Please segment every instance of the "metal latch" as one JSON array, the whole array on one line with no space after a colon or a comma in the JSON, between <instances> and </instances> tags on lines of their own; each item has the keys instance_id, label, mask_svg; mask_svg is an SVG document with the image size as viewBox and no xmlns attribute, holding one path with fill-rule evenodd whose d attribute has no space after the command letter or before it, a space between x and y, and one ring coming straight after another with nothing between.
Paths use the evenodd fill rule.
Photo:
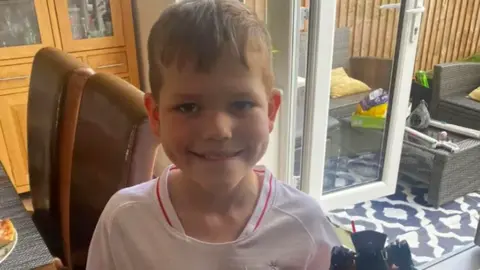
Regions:
<instances>
[{"instance_id":1,"label":"metal latch","mask_svg":"<svg viewBox=\"0 0 480 270\"><path fill-rule=\"evenodd\" d=\"M414 8L405 10L405 13L413 16L412 20L412 27L409 41L412 43L414 42L418 39L420 32L421 18L421 14L425 11L424 4L424 0L417 0ZM388 4L382 5L381 4L380 9L400 9L401 5L400 3L396 3L394 4Z\"/></svg>"}]
</instances>

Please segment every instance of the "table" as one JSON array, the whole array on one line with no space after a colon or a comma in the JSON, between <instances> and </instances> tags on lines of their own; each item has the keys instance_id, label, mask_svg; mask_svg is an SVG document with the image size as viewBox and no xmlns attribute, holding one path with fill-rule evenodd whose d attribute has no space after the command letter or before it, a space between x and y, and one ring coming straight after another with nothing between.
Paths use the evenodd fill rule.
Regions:
<instances>
[{"instance_id":1,"label":"table","mask_svg":"<svg viewBox=\"0 0 480 270\"><path fill-rule=\"evenodd\" d=\"M0 219L7 218L11 219L18 233L18 241L16 246L8 258L0 264L0 270L46 269L56 269L53 265L53 258L35 226L30 216L24 207L19 197L5 172L0 162Z\"/></svg>"}]
</instances>

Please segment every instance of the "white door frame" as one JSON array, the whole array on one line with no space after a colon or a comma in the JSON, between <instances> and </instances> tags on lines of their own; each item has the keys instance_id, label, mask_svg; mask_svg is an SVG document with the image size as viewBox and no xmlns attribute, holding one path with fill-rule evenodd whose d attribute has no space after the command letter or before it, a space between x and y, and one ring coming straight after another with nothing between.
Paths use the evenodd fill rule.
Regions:
<instances>
[{"instance_id":1,"label":"white door frame","mask_svg":"<svg viewBox=\"0 0 480 270\"><path fill-rule=\"evenodd\" d=\"M277 121L279 125L278 163L278 177L288 184L294 186L296 185L293 174L295 143L295 125L297 90L298 50L300 21L299 17L300 13L300 7L299 0L275 0L268 2L266 21L272 40L273 48L279 52L273 55L275 79L275 87L282 91L282 102Z\"/></svg>"},{"instance_id":2,"label":"white door frame","mask_svg":"<svg viewBox=\"0 0 480 270\"><path fill-rule=\"evenodd\" d=\"M336 0L310 1L309 36L309 61L307 65L305 118L303 144L302 177L302 189L319 201L326 210L334 209L392 194L395 192L401 153L411 85L411 76L413 72L418 38L411 38L414 21L416 26L420 28L421 13L413 13L414 7L423 7L423 0L401 0L405 5L400 12L405 15L399 25L403 25L396 51L396 68L394 68L394 87L390 110L390 117L388 123L388 136L386 140L386 153L381 181L350 188L341 191L323 195L323 181L330 96L330 78L332 63L334 34L335 30ZM273 43L280 51L279 56L274 63L277 80L277 84L289 94L284 96L284 102L281 108L280 127L280 155L279 160L280 176L291 184L293 176L293 160L294 126L296 98L296 84L293 80L298 69L295 59L298 51L298 31L291 32L298 27L292 28L291 24L298 24L298 18L292 14L299 14L299 1L274 0L269 2L268 11L268 23Z\"/></svg>"}]
</instances>

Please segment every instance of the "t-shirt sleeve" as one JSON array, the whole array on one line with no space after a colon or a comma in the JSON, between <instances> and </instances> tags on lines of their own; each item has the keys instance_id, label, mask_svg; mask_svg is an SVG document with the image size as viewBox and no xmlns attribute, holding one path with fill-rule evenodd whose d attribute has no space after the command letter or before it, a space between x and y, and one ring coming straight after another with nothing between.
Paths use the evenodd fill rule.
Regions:
<instances>
[{"instance_id":1,"label":"t-shirt sleeve","mask_svg":"<svg viewBox=\"0 0 480 270\"><path fill-rule=\"evenodd\" d=\"M331 246L328 242L323 244L317 245L317 248L312 257L308 265L307 266L307 270L329 270L330 268L331 252Z\"/></svg>"},{"instance_id":2,"label":"t-shirt sleeve","mask_svg":"<svg viewBox=\"0 0 480 270\"><path fill-rule=\"evenodd\" d=\"M321 208L318 209L319 217L315 222L316 226L312 230L312 236L315 243L313 251L311 257L307 266L307 270L326 270L330 269L331 251L334 246L339 246L340 242L332 226L328 220L325 216Z\"/></svg>"},{"instance_id":3,"label":"t-shirt sleeve","mask_svg":"<svg viewBox=\"0 0 480 270\"><path fill-rule=\"evenodd\" d=\"M98 222L93 235L89 248L86 269L89 270L93 270L106 269L104 270L116 269L112 254L110 239L109 223L106 217L108 213L106 213L107 208L102 214Z\"/></svg>"},{"instance_id":4,"label":"t-shirt sleeve","mask_svg":"<svg viewBox=\"0 0 480 270\"><path fill-rule=\"evenodd\" d=\"M132 267L127 259L126 252L123 243L121 230L117 221L122 210L129 205L127 199L119 192L115 193L105 207L99 219L90 243L87 261L87 270L134 269Z\"/></svg>"}]
</instances>

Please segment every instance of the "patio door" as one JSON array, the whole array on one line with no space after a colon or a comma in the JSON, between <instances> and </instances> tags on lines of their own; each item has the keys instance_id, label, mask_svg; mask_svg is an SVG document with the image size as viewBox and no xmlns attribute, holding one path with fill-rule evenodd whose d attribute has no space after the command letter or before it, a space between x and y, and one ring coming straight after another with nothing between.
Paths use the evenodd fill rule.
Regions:
<instances>
[{"instance_id":1,"label":"patio door","mask_svg":"<svg viewBox=\"0 0 480 270\"><path fill-rule=\"evenodd\" d=\"M311 0L276 0L268 2L266 20L275 50L274 61L277 87L283 90L283 102L279 117L279 158L280 178L308 193L321 202L326 210L339 208L356 203L374 199L394 193L396 186L406 118L409 112L409 99L418 39L421 32L421 22L423 10L423 0ZM351 116L359 109L357 104L368 95L376 94L388 102L388 106L383 106L385 119ZM382 114L382 107L378 107L377 113ZM369 108L364 106L363 113Z\"/></svg>"}]
</instances>

